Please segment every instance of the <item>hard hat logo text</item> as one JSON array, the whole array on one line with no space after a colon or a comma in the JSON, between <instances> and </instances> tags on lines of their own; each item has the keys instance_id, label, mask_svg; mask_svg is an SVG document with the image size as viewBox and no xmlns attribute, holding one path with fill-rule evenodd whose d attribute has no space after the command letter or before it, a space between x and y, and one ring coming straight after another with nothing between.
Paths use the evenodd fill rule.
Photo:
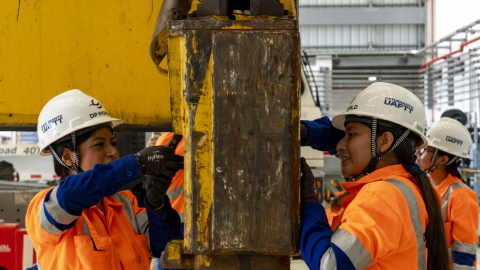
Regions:
<instances>
[{"instance_id":1,"label":"hard hat logo text","mask_svg":"<svg viewBox=\"0 0 480 270\"><path fill-rule=\"evenodd\" d=\"M461 146L463 143L463 141L447 135L446 137L446 141L456 144Z\"/></svg>"},{"instance_id":2,"label":"hard hat logo text","mask_svg":"<svg viewBox=\"0 0 480 270\"><path fill-rule=\"evenodd\" d=\"M90 118L94 118L98 116L108 116L108 113L105 111L99 111L101 112L97 112L90 114Z\"/></svg>"},{"instance_id":3,"label":"hard hat logo text","mask_svg":"<svg viewBox=\"0 0 480 270\"><path fill-rule=\"evenodd\" d=\"M387 105L393 106L397 108L402 108L405 110L403 111L407 111L410 113L412 112L414 108L409 104L400 100L392 98L386 97L385 96L384 104Z\"/></svg>"},{"instance_id":4,"label":"hard hat logo text","mask_svg":"<svg viewBox=\"0 0 480 270\"><path fill-rule=\"evenodd\" d=\"M43 132L44 133L53 127L53 125L61 124L64 116L60 115L49 120L41 126L41 128Z\"/></svg>"},{"instance_id":5,"label":"hard hat logo text","mask_svg":"<svg viewBox=\"0 0 480 270\"><path fill-rule=\"evenodd\" d=\"M352 110L354 110L358 108L358 105L350 105L347 110L347 111Z\"/></svg>"}]
</instances>

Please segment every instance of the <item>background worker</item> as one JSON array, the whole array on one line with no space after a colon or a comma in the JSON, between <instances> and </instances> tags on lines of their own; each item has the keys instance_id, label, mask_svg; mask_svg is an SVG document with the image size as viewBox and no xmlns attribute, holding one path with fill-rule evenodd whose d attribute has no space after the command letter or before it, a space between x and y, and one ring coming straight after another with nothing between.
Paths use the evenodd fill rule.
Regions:
<instances>
[{"instance_id":1,"label":"background worker","mask_svg":"<svg viewBox=\"0 0 480 270\"><path fill-rule=\"evenodd\" d=\"M175 175L172 180L170 187L168 188L167 195L170 201L172 208L176 210L180 217L182 224L184 221L184 170L180 169ZM164 132L158 139L156 143L157 146L163 146L167 145L170 141L174 133L172 132ZM175 150L175 154L184 157L184 139L182 138L178 144ZM183 225L181 229L183 235Z\"/></svg>"},{"instance_id":2,"label":"background worker","mask_svg":"<svg viewBox=\"0 0 480 270\"><path fill-rule=\"evenodd\" d=\"M478 243L478 237L477 233L479 208L476 193L467 186L463 181L458 169L458 164L459 158L470 159L469 152L472 142L470 132L460 123L456 120L449 118L443 118L433 123L427 134L428 146L417 151L417 162L421 168L428 172L431 183L441 197L441 201L442 217L444 224L451 266L452 269L475 269L476 263L476 255Z\"/></svg>"},{"instance_id":3,"label":"background worker","mask_svg":"<svg viewBox=\"0 0 480 270\"><path fill-rule=\"evenodd\" d=\"M374 83L358 94L351 103L347 112L334 117L332 121L334 128L345 130L345 135L336 146L337 155L341 160L341 172L348 182L341 184L347 191L341 200L341 207L335 215L340 221L338 227L330 227L324 208L318 202L314 176L303 158L302 169L301 249L303 257L310 269L448 269L447 251L440 210L435 192L431 186L425 172L415 166L414 149L426 146L426 139L424 135L426 118L423 104L413 93L399 86L386 83Z\"/></svg>"},{"instance_id":4,"label":"background worker","mask_svg":"<svg viewBox=\"0 0 480 270\"><path fill-rule=\"evenodd\" d=\"M78 90L71 90L56 96L45 105L39 116L37 132L42 156L52 154L56 173L62 177L59 185L40 192L31 200L26 217L26 227L37 254L37 261L41 269L149 269L151 255L159 257L168 242L180 234L180 220L178 214L171 207L169 200L165 194L171 179L179 169L183 168L183 158L174 154L172 149L165 147L149 147L135 154L119 158L112 129L123 122L111 117L100 102ZM146 208L138 208L136 199L130 191L116 191L135 180L143 174L152 175L156 178L149 177L146 184Z\"/></svg>"},{"instance_id":5,"label":"background worker","mask_svg":"<svg viewBox=\"0 0 480 270\"><path fill-rule=\"evenodd\" d=\"M172 180L172 182L166 193L173 209L177 211L180 217L181 221L181 239L183 239L184 225L183 227L185 213L184 215L184 170L180 169L175 175ZM170 141L174 133L172 132L164 132L158 139L156 143L157 146L167 145ZM178 144L175 150L175 154L184 157L184 139L182 138ZM162 270L159 259L157 270Z\"/></svg>"}]
</instances>

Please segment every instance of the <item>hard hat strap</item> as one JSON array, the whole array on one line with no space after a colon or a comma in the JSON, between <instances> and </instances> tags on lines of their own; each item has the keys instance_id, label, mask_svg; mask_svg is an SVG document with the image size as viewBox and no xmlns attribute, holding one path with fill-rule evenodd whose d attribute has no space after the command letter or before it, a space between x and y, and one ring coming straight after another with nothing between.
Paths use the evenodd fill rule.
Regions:
<instances>
[{"instance_id":1,"label":"hard hat strap","mask_svg":"<svg viewBox=\"0 0 480 270\"><path fill-rule=\"evenodd\" d=\"M72 132L71 135L72 142L73 146L74 160L75 160L73 165L72 168L74 170L78 173L84 172L83 171L79 165L79 157L76 150L76 136L75 132Z\"/></svg>"},{"instance_id":2,"label":"hard hat strap","mask_svg":"<svg viewBox=\"0 0 480 270\"><path fill-rule=\"evenodd\" d=\"M49 145L50 151L57 161L63 166L70 170L74 170L73 168L66 165L58 155L55 151L51 145Z\"/></svg>"},{"instance_id":3,"label":"hard hat strap","mask_svg":"<svg viewBox=\"0 0 480 270\"><path fill-rule=\"evenodd\" d=\"M429 169L425 170L426 173L430 173L434 171L435 169L440 168L447 166L451 164L456 160L458 159L458 156L456 156L453 158L448 162L444 165L434 165L435 160L438 154L438 148L435 148L434 154L432 155L431 162L431 167Z\"/></svg>"},{"instance_id":4,"label":"hard hat strap","mask_svg":"<svg viewBox=\"0 0 480 270\"><path fill-rule=\"evenodd\" d=\"M356 181L374 171L378 162L384 158L400 145L408 136L410 133L410 129L406 129L402 135L400 136L387 153L381 156L377 156L376 146L377 128L377 119L372 117L371 138L371 144L372 158L369 163L364 169L362 173L356 176L351 176L345 179L350 182Z\"/></svg>"},{"instance_id":5,"label":"hard hat strap","mask_svg":"<svg viewBox=\"0 0 480 270\"><path fill-rule=\"evenodd\" d=\"M67 166L58 155L51 145L49 145L50 151L57 161L63 166L70 170L74 170L78 173L84 172L83 171L79 165L79 157L76 150L76 136L73 132L71 135L72 142L73 144L74 164L71 166Z\"/></svg>"}]
</instances>

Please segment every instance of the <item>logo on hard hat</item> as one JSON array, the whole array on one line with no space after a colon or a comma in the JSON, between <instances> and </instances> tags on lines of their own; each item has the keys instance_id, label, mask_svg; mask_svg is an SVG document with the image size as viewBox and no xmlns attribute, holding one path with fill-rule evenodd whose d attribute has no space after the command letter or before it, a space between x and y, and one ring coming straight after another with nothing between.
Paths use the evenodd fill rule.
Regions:
<instances>
[{"instance_id":1,"label":"logo on hard hat","mask_svg":"<svg viewBox=\"0 0 480 270\"><path fill-rule=\"evenodd\" d=\"M347 111L352 110L354 110L358 108L358 105L350 105L347 110Z\"/></svg>"},{"instance_id":2,"label":"logo on hard hat","mask_svg":"<svg viewBox=\"0 0 480 270\"><path fill-rule=\"evenodd\" d=\"M64 116L60 115L49 120L41 126L41 128L43 132L44 133L53 127L54 124L55 126L59 123L56 122L62 123L63 117Z\"/></svg>"},{"instance_id":3,"label":"logo on hard hat","mask_svg":"<svg viewBox=\"0 0 480 270\"><path fill-rule=\"evenodd\" d=\"M403 108L405 112L407 109L410 114L413 110L415 108L411 105L405 102L394 98L386 97L385 96L384 104L386 105L393 106L397 108Z\"/></svg>"},{"instance_id":4,"label":"logo on hard hat","mask_svg":"<svg viewBox=\"0 0 480 270\"><path fill-rule=\"evenodd\" d=\"M446 137L446 141L456 144L461 146L463 143L463 141L461 140L447 135Z\"/></svg>"},{"instance_id":5,"label":"logo on hard hat","mask_svg":"<svg viewBox=\"0 0 480 270\"><path fill-rule=\"evenodd\" d=\"M99 111L101 112L97 112L90 114L90 118L94 118L98 116L109 116L107 112L105 111Z\"/></svg>"},{"instance_id":6,"label":"logo on hard hat","mask_svg":"<svg viewBox=\"0 0 480 270\"><path fill-rule=\"evenodd\" d=\"M91 103L89 106L97 106L97 108L101 109L102 107L102 105L97 101L96 105L94 102L94 98L93 100L92 98Z\"/></svg>"}]
</instances>

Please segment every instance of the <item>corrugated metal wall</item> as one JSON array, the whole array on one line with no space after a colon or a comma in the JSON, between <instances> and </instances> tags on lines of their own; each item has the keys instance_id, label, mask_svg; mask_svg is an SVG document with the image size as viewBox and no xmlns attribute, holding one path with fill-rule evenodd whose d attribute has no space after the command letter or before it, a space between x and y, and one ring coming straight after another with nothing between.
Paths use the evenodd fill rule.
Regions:
<instances>
[{"instance_id":1,"label":"corrugated metal wall","mask_svg":"<svg viewBox=\"0 0 480 270\"><path fill-rule=\"evenodd\" d=\"M418 49L422 47L424 40L424 25L338 25L332 26L328 25L301 25L300 28L302 48L308 51L335 51L376 50L409 50Z\"/></svg>"}]
</instances>

